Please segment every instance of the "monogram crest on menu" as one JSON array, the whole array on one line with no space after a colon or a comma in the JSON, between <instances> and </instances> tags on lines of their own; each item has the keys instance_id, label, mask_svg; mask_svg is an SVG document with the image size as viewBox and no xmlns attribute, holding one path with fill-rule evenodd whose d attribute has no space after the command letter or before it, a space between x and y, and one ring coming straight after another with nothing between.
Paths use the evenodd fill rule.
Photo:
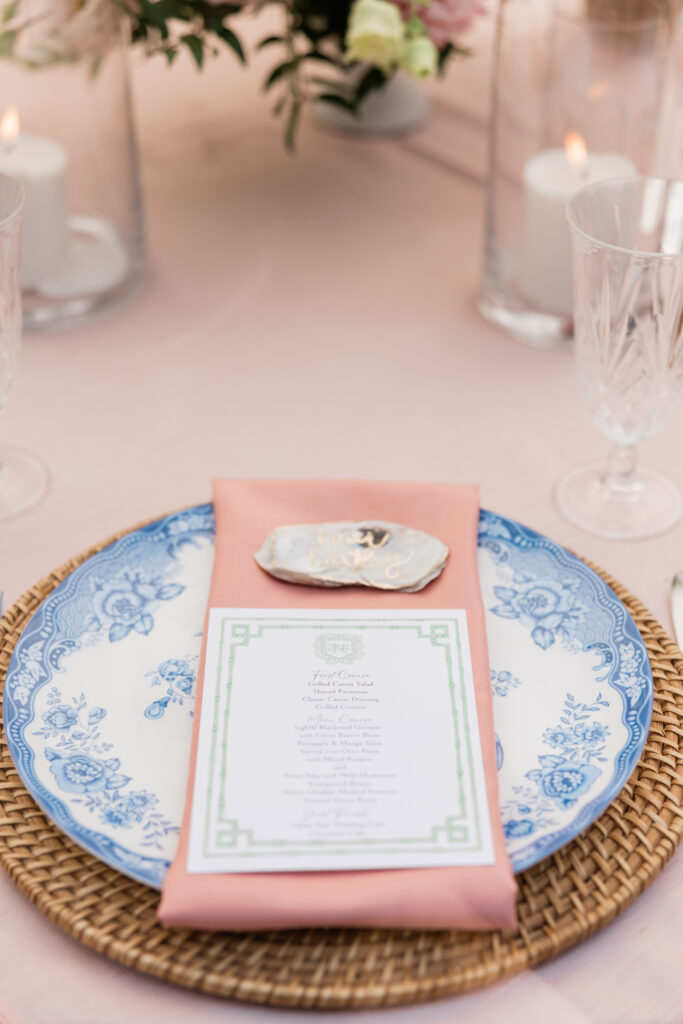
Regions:
<instances>
[{"instance_id":1,"label":"monogram crest on menu","mask_svg":"<svg viewBox=\"0 0 683 1024\"><path fill-rule=\"evenodd\" d=\"M361 658L364 650L361 638L355 634L321 633L316 639L313 652L327 664L351 664Z\"/></svg>"}]
</instances>

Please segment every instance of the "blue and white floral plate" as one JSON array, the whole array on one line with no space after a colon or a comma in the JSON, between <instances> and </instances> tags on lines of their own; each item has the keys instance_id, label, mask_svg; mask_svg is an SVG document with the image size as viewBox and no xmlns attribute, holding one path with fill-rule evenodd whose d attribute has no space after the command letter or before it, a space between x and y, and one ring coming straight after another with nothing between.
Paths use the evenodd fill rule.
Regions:
<instances>
[{"instance_id":1,"label":"blue and white floral plate","mask_svg":"<svg viewBox=\"0 0 683 1024\"><path fill-rule=\"evenodd\" d=\"M143 883L159 888L175 849L183 809L198 659L213 556L214 523L212 505L202 505L166 517L125 536L81 565L50 594L31 620L15 649L6 677L4 716L10 751L24 783L39 805L71 838L105 862ZM574 556L550 540L503 517L482 510L479 537L479 562L489 641L503 823L509 854L518 872L562 846L593 821L621 789L636 762L648 731L652 707L652 677L645 646L627 610L601 579Z\"/></svg>"}]
</instances>

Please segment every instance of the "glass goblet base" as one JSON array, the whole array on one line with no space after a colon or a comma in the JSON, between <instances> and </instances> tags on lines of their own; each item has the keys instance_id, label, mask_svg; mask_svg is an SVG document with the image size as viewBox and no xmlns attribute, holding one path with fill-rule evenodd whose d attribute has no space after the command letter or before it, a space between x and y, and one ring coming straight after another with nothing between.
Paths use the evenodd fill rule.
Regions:
<instances>
[{"instance_id":1,"label":"glass goblet base","mask_svg":"<svg viewBox=\"0 0 683 1024\"><path fill-rule=\"evenodd\" d=\"M566 518L589 532L611 539L635 539L662 533L674 526L681 516L683 505L680 491L675 484L664 475L647 466L639 466L633 478L620 487L608 480L606 462L594 462L573 469L560 478L556 486L555 497L558 508Z\"/></svg>"},{"instance_id":2,"label":"glass goblet base","mask_svg":"<svg viewBox=\"0 0 683 1024\"><path fill-rule=\"evenodd\" d=\"M39 458L29 452L18 448L0 447L0 520L12 517L28 509L39 502L47 494L49 479L47 469Z\"/></svg>"}]
</instances>

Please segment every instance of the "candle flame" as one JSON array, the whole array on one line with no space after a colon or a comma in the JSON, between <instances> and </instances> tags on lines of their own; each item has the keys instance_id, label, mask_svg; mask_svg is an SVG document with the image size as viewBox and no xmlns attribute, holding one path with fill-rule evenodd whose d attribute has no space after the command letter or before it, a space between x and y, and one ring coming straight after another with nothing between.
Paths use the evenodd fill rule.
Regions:
<instances>
[{"instance_id":1,"label":"candle flame","mask_svg":"<svg viewBox=\"0 0 683 1024\"><path fill-rule=\"evenodd\" d=\"M602 81L599 81L593 84L588 91L588 98L592 101L596 101L604 99L610 91L610 83L607 79Z\"/></svg>"},{"instance_id":2,"label":"candle flame","mask_svg":"<svg viewBox=\"0 0 683 1024\"><path fill-rule=\"evenodd\" d=\"M580 134L572 132L565 136L565 151L567 159L571 166L581 168L586 164L587 156L587 151L586 142Z\"/></svg>"},{"instance_id":3,"label":"candle flame","mask_svg":"<svg viewBox=\"0 0 683 1024\"><path fill-rule=\"evenodd\" d=\"M7 109L0 120L0 138L6 147L11 147L18 138L20 131L20 122L17 108L13 106Z\"/></svg>"}]
</instances>

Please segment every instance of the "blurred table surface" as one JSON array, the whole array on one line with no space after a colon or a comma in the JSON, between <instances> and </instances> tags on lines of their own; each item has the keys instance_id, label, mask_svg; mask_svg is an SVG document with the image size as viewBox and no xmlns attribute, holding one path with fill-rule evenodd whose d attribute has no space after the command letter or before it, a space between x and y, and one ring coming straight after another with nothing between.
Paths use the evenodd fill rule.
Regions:
<instances>
[{"instance_id":1,"label":"blurred table surface","mask_svg":"<svg viewBox=\"0 0 683 1024\"><path fill-rule=\"evenodd\" d=\"M516 344L481 321L474 306L483 228L488 29L482 25L480 55L453 68L446 84L435 89L433 119L419 134L398 140L354 140L304 128L297 157L286 156L259 87L264 65L242 73L227 56L210 64L202 76L180 62L170 73L161 63L135 61L134 74L150 243L150 269L142 291L125 309L67 333L26 336L19 385L2 419L1 440L40 452L51 470L51 493L34 511L0 525L0 582L10 603L48 571L100 539L146 518L209 498L211 477L355 477L480 482L482 505L523 521L600 564L639 596L669 630L668 589L672 572L683 569L683 524L661 538L632 543L609 542L587 535L561 519L552 502L553 481L566 468L608 449L580 403L569 352L541 352ZM475 994L430 1005L341 1015L354 1021L411 1024L553 1020L553 1024L683 1022L683 856L679 854L630 910L590 941L538 968ZM59 931L0 872L0 1019L3 1024L186 1024L333 1020L333 1015L242 1006L176 988L111 963ZM645 457L683 484L680 416L645 447Z\"/></svg>"}]
</instances>

